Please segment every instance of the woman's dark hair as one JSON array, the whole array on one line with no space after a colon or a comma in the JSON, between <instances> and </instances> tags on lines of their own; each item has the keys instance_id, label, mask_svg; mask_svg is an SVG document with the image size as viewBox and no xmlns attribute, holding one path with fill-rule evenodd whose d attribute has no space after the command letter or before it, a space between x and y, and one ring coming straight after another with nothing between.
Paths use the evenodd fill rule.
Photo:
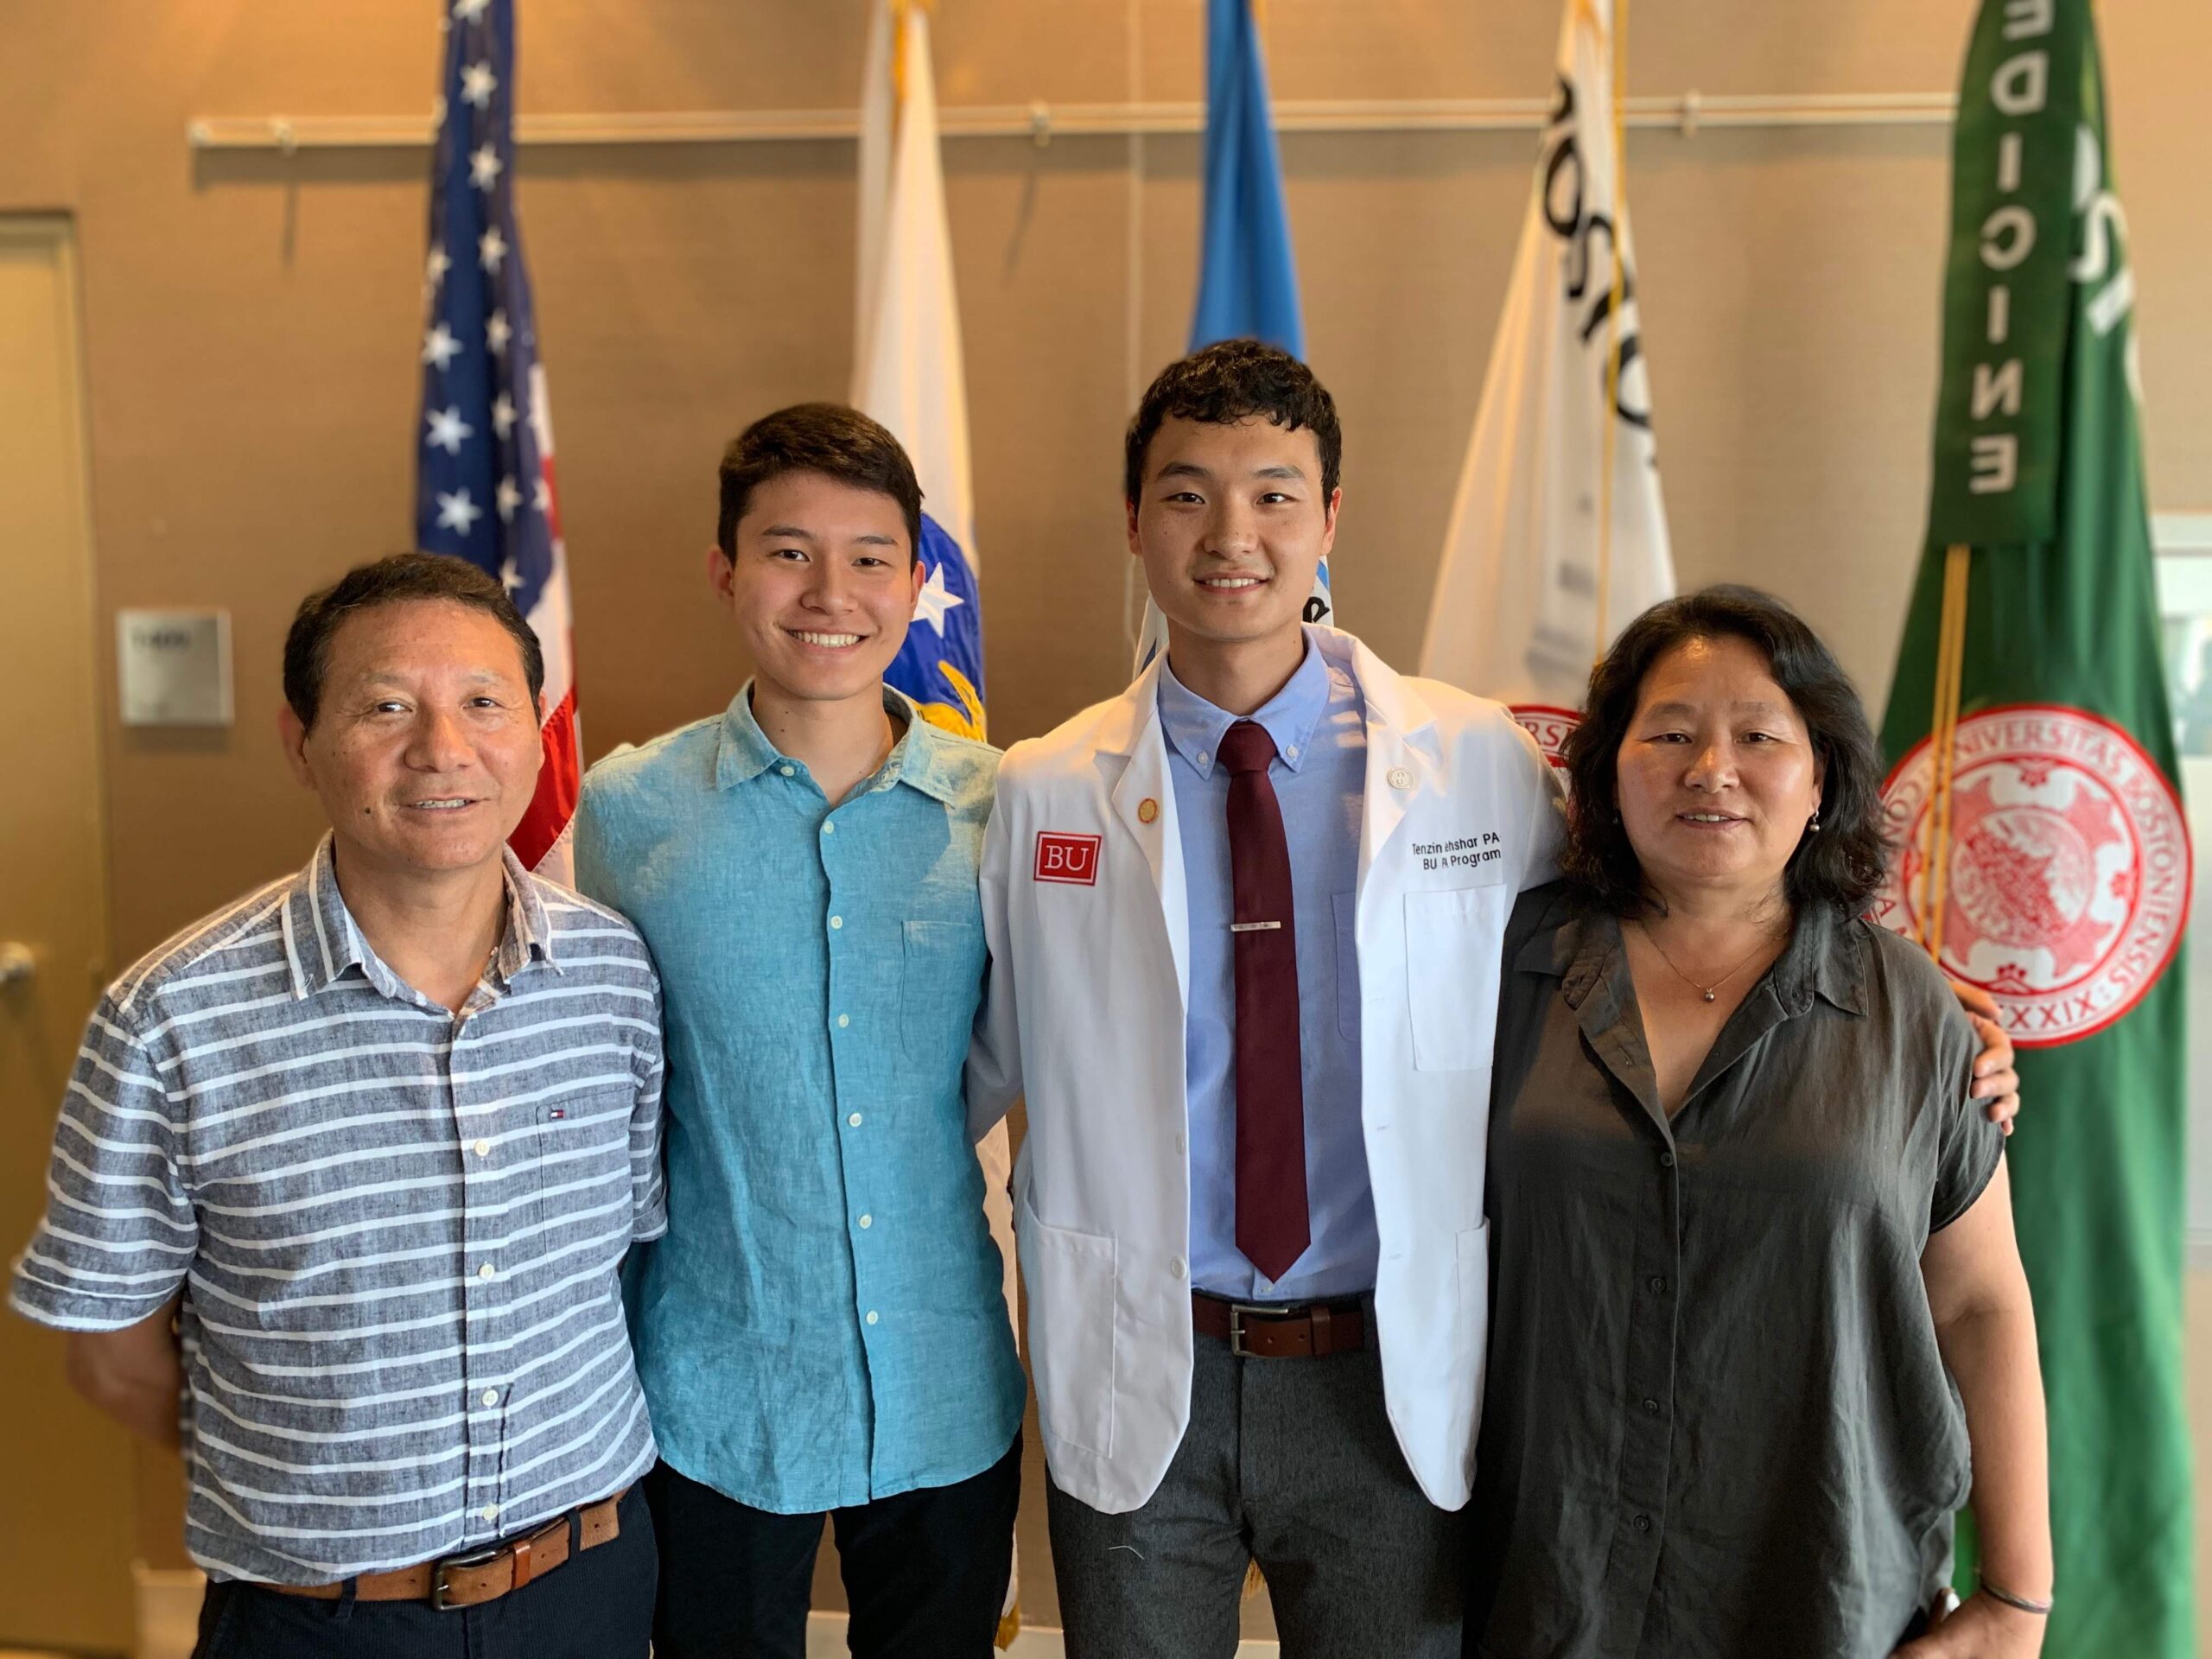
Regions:
<instances>
[{"instance_id":1,"label":"woman's dark hair","mask_svg":"<svg viewBox=\"0 0 2212 1659\"><path fill-rule=\"evenodd\" d=\"M494 617L515 640L533 707L543 688L543 654L535 632L517 610L502 584L465 560L442 555L405 552L357 567L335 583L308 595L299 606L287 635L283 660L283 690L288 703L305 728L314 728L334 636L347 618L376 607L409 601L444 601L480 610Z\"/></svg>"},{"instance_id":2,"label":"woman's dark hair","mask_svg":"<svg viewBox=\"0 0 2212 1659\"><path fill-rule=\"evenodd\" d=\"M919 555L923 496L912 462L896 438L877 421L848 406L823 402L788 406L754 422L728 444L720 465L720 494L716 546L734 556L735 528L747 509L752 491L774 479L794 472L813 472L838 482L890 497L900 507L909 535L910 563Z\"/></svg>"},{"instance_id":3,"label":"woman's dark hair","mask_svg":"<svg viewBox=\"0 0 2212 1659\"><path fill-rule=\"evenodd\" d=\"M1287 353L1252 338L1219 341L1172 363L1158 375L1145 393L1125 436L1124 501L1137 502L1142 487L1148 446L1166 418L1178 417L1201 423L1229 425L1259 416L1288 432L1307 427L1315 435L1321 471L1320 486L1324 502L1338 487L1342 449L1341 431L1332 397L1302 361Z\"/></svg>"},{"instance_id":4,"label":"woman's dark hair","mask_svg":"<svg viewBox=\"0 0 2212 1659\"><path fill-rule=\"evenodd\" d=\"M1862 912L1885 879L1890 849L1883 832L1880 755L1859 694L1835 658L1810 628L1780 601L1749 587L1720 585L1656 604L1630 623L1591 675L1584 718L1566 740L1563 754L1573 789L1562 872L1585 903L1624 916L1635 915L1649 903L1643 873L1618 813L1616 767L1618 752L1632 725L1645 676L1667 653L1693 640L1740 639L1764 655L1770 672L1807 727L1821 772L1821 830L1804 836L1784 870L1784 891L1794 912L1825 904L1848 916Z\"/></svg>"}]
</instances>

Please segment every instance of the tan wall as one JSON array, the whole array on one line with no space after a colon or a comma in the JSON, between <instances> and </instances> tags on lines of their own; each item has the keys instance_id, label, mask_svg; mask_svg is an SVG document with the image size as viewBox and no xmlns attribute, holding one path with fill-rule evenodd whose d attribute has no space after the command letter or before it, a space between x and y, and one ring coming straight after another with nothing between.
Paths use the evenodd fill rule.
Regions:
<instances>
[{"instance_id":1,"label":"tan wall","mask_svg":"<svg viewBox=\"0 0 2212 1659\"><path fill-rule=\"evenodd\" d=\"M240 727L210 737L107 733L118 958L302 856L316 818L276 766L270 734L282 626L302 589L409 537L425 158L422 152L197 156L183 143L191 115L372 114L427 109L435 64L429 6L379 0L16 0L0 12L0 210L67 209L81 224L96 536L103 606L220 603L234 613ZM1683 580L1755 578L1801 604L1880 700L1923 506L1948 135L1926 129L1633 135L1630 158L1662 463ZM698 580L718 444L747 417L793 398L842 395L849 370L852 153L829 142L719 148L528 150L522 202L557 423L588 747L639 738L721 704L743 671L704 608ZM945 156L967 341L995 737L1032 735L1122 683L1118 437L1134 391L1181 343L1193 284L1196 139L952 140ZM1413 656L1529 181L1529 135L1292 136L1284 145L1313 361L1339 397L1350 435L1338 584L1343 618L1395 660ZM2182 0L2133 0L2104 9L2115 143L2139 275L2152 496L2163 508L2212 506L2212 330L2201 303L2212 234L2203 207L2212 9ZM524 9L524 107L565 111L849 105L861 68L860 0L532 0ZM1637 0L1632 90L1783 92L1948 89L1955 76L1969 0ZM1559 0L1270 0L1268 34L1278 97L1529 97L1546 90ZM950 104L1198 98L1201 0L941 0L940 94Z\"/></svg>"}]
</instances>

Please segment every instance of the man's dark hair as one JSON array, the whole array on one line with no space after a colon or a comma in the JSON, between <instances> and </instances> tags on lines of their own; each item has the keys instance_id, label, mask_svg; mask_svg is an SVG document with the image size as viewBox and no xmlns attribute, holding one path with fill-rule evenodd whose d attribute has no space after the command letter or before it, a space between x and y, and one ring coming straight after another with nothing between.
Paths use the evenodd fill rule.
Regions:
<instances>
[{"instance_id":1,"label":"man's dark hair","mask_svg":"<svg viewBox=\"0 0 2212 1659\"><path fill-rule=\"evenodd\" d=\"M1794 912L1824 904L1847 916L1860 913L1882 884L1889 861L1880 792L1884 774L1878 747L1857 690L1832 652L1806 624L1777 599L1746 586L1719 585L1656 604L1630 623L1591 675L1584 718L1566 740L1563 754L1572 786L1567 842L1561 856L1562 872L1584 902L1624 916L1637 915L1648 905L1647 887L1618 811L1616 769L1618 752L1631 727L1648 671L1672 650L1694 640L1739 639L1764 655L1770 675L1805 724L1821 770L1821 830L1804 836L1784 870L1784 892Z\"/></svg>"},{"instance_id":2,"label":"man's dark hair","mask_svg":"<svg viewBox=\"0 0 2212 1659\"><path fill-rule=\"evenodd\" d=\"M308 595L297 609L285 642L283 673L285 698L304 728L314 728L334 637L343 622L365 610L396 603L427 601L449 602L483 611L496 619L516 641L533 708L543 686L543 657L536 634L517 610L501 583L462 559L440 555L404 552L355 568L334 584Z\"/></svg>"},{"instance_id":3,"label":"man's dark hair","mask_svg":"<svg viewBox=\"0 0 2212 1659\"><path fill-rule=\"evenodd\" d=\"M1136 503L1142 487L1148 446L1166 419L1177 417L1207 424L1235 424L1258 416L1287 430L1312 429L1319 451L1323 505L1338 488L1342 448L1341 433L1333 399L1305 364L1284 351L1250 338L1216 342L1167 365L1148 387L1128 428L1125 441L1124 501Z\"/></svg>"},{"instance_id":4,"label":"man's dark hair","mask_svg":"<svg viewBox=\"0 0 2212 1659\"><path fill-rule=\"evenodd\" d=\"M910 562L919 554L922 494L912 462L896 438L876 421L849 407L824 402L789 406L755 421L728 445L720 466L720 507L715 545L734 557L735 531L756 486L792 472L813 472L850 486L890 496L902 510L909 536Z\"/></svg>"}]
</instances>

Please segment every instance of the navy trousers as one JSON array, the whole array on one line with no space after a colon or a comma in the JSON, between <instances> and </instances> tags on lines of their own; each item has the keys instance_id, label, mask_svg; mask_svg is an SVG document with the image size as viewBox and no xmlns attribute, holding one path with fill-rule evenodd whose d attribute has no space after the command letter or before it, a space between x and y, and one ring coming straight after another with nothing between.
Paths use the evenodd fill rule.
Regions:
<instances>
[{"instance_id":1,"label":"navy trousers","mask_svg":"<svg viewBox=\"0 0 2212 1659\"><path fill-rule=\"evenodd\" d=\"M855 1659L995 1659L994 1638L1008 1581L1020 1478L1020 1437L997 1465L969 1479L830 1511L850 1614L847 1642ZM779 1515L750 1508L662 1463L646 1479L661 1557L661 1592L653 1641L658 1659L804 1659L811 1579L823 1526L823 1514Z\"/></svg>"},{"instance_id":2,"label":"navy trousers","mask_svg":"<svg viewBox=\"0 0 2212 1659\"><path fill-rule=\"evenodd\" d=\"M194 1659L647 1659L654 1604L658 1560L650 1510L640 1487L632 1487L619 1505L619 1536L572 1557L553 1572L495 1601L442 1612L424 1602L375 1602L296 1597L245 1581L210 1584L202 1608Z\"/></svg>"}]
</instances>

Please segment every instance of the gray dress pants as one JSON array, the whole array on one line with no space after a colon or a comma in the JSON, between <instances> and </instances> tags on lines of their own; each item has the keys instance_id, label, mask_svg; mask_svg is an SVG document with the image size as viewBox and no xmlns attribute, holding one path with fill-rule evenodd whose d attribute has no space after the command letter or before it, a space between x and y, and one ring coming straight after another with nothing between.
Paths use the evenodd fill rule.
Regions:
<instances>
[{"instance_id":1,"label":"gray dress pants","mask_svg":"<svg viewBox=\"0 0 2212 1659\"><path fill-rule=\"evenodd\" d=\"M1135 1511L1106 1516L1051 1487L1048 1522L1070 1659L1230 1659L1238 1644L1240 1592L1249 1561L1257 1560L1266 1579L1286 1659L1459 1659L1467 1517L1432 1506L1407 1468L1386 1417L1379 1356L1371 1351L1319 1359L1235 1357L1224 1340L1197 1337L1190 1427L1157 1491Z\"/></svg>"}]
</instances>

